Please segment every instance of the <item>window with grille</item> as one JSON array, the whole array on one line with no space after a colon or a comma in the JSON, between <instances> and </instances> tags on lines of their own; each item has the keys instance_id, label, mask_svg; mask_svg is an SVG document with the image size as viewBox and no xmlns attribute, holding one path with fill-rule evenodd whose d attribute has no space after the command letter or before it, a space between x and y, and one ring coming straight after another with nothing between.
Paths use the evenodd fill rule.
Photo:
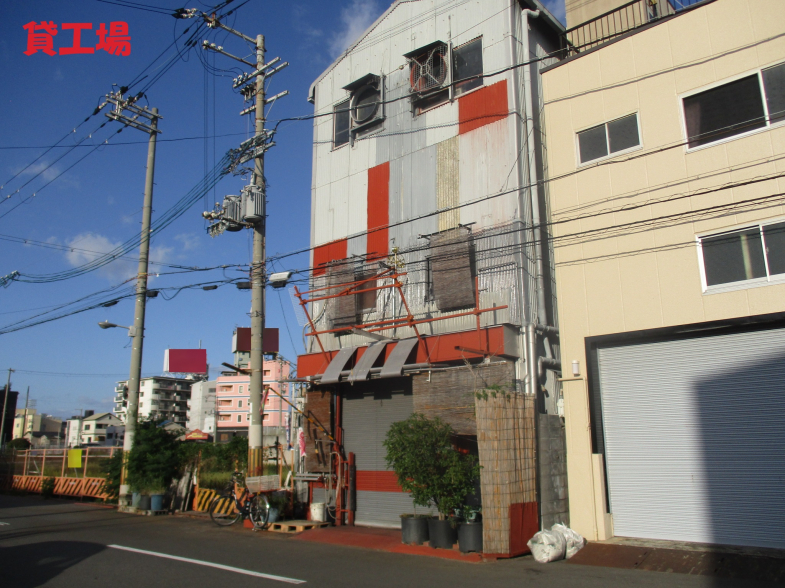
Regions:
<instances>
[{"instance_id":1,"label":"window with grille","mask_svg":"<svg viewBox=\"0 0 785 588\"><path fill-rule=\"evenodd\" d=\"M465 44L458 46L453 49L453 69L454 91L456 96L460 95L483 85L483 69L482 38L480 37Z\"/></svg>"}]
</instances>

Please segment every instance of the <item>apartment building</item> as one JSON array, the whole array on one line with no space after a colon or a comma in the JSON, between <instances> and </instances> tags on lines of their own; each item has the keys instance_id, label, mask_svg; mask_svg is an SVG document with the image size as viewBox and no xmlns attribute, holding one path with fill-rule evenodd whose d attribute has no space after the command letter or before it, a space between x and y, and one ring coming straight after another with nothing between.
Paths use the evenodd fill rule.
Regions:
<instances>
[{"instance_id":1,"label":"apartment building","mask_svg":"<svg viewBox=\"0 0 785 588\"><path fill-rule=\"evenodd\" d=\"M140 419L165 419L185 427L187 420L187 405L190 398L191 388L195 381L191 378L181 378L158 376L141 378L140 385L138 413ZM127 408L126 392L127 388L127 380L116 383L113 414L124 422Z\"/></svg>"},{"instance_id":2,"label":"apartment building","mask_svg":"<svg viewBox=\"0 0 785 588\"><path fill-rule=\"evenodd\" d=\"M785 548L785 427L785 209L783 172L785 155L785 4L780 0L705 0L701 2L597 2L610 11L582 24L568 15L571 56L543 70L544 113L548 137L547 162L561 342L571 525L590 540L615 536L778 548ZM627 19L629 28L615 28L632 9L649 17Z\"/></svg>"}]
</instances>

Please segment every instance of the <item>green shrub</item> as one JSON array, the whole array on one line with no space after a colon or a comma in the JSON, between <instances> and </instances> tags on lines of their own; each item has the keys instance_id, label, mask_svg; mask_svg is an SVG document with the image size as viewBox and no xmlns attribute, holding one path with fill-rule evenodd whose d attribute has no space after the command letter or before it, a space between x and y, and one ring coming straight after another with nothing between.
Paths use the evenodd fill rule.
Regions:
<instances>
[{"instance_id":1,"label":"green shrub","mask_svg":"<svg viewBox=\"0 0 785 588\"><path fill-rule=\"evenodd\" d=\"M55 478L51 477L43 478L41 492L42 496L46 499L50 498L54 496L55 486Z\"/></svg>"},{"instance_id":2,"label":"green shrub","mask_svg":"<svg viewBox=\"0 0 785 588\"><path fill-rule=\"evenodd\" d=\"M107 496L107 502L115 502L119 499L123 461L123 453L122 449L116 449L113 455L108 459L101 461L101 474L105 479L103 483L103 491Z\"/></svg>"},{"instance_id":3,"label":"green shrub","mask_svg":"<svg viewBox=\"0 0 785 588\"><path fill-rule=\"evenodd\" d=\"M134 438L133 447L129 454L127 468L128 482L133 491L147 493L158 493L165 492L174 477L178 475L182 462L182 456L176 434L161 427L159 421L143 421L138 423Z\"/></svg>"},{"instance_id":4,"label":"green shrub","mask_svg":"<svg viewBox=\"0 0 785 588\"><path fill-rule=\"evenodd\" d=\"M395 471L399 484L404 491L409 492L415 505L426 507L433 505L437 508L442 519L453 514L455 510L461 507L466 496L474 491L474 483L479 474L479 465L475 456L461 454L452 446L451 437L454 430L439 418L429 419L422 414L414 413L408 419L393 424L387 434L384 444L387 451L386 458L387 465Z\"/></svg>"},{"instance_id":5,"label":"green shrub","mask_svg":"<svg viewBox=\"0 0 785 588\"><path fill-rule=\"evenodd\" d=\"M31 442L24 438L16 438L11 441L7 444L7 448L11 449L22 450L28 450L31 446Z\"/></svg>"}]
</instances>

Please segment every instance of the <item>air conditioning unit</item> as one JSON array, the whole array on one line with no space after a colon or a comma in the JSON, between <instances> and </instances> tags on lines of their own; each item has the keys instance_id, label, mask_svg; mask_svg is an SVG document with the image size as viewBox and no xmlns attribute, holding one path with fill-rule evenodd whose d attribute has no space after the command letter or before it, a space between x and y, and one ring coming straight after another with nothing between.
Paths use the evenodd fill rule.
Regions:
<instances>
[{"instance_id":1,"label":"air conditioning unit","mask_svg":"<svg viewBox=\"0 0 785 588\"><path fill-rule=\"evenodd\" d=\"M263 219L265 215L265 199L264 194L259 186L249 185L242 189L242 201L243 219L247 222L255 222Z\"/></svg>"},{"instance_id":2,"label":"air conditioning unit","mask_svg":"<svg viewBox=\"0 0 785 588\"><path fill-rule=\"evenodd\" d=\"M447 44L441 41L437 41L409 53L403 56L408 60L410 69L410 93L424 94L447 87L449 83L449 50Z\"/></svg>"},{"instance_id":3,"label":"air conditioning unit","mask_svg":"<svg viewBox=\"0 0 785 588\"><path fill-rule=\"evenodd\" d=\"M382 77L374 74L367 74L343 88L350 92L350 129L352 133L371 127L380 123L384 120L384 86Z\"/></svg>"}]
</instances>

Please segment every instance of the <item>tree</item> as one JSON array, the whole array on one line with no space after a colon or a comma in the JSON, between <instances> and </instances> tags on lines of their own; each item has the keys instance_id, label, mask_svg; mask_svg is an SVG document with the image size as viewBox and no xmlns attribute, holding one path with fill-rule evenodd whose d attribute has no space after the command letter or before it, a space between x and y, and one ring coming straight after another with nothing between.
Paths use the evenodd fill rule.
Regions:
<instances>
[{"instance_id":1,"label":"tree","mask_svg":"<svg viewBox=\"0 0 785 588\"><path fill-rule=\"evenodd\" d=\"M453 514L454 510L461 507L466 496L474 490L474 481L479 475L479 465L475 456L461 454L453 446L451 440L453 431L450 425L437 418L430 419L419 413L414 413L408 419L393 424L387 434L384 444L387 451L386 464L395 471L399 484L403 490L410 493L415 505L427 507L433 504L438 509L440 520Z\"/></svg>"},{"instance_id":2,"label":"tree","mask_svg":"<svg viewBox=\"0 0 785 588\"><path fill-rule=\"evenodd\" d=\"M128 458L128 482L134 491L160 492L165 491L173 479L179 472L181 464L181 455L177 435L163 428L160 421L143 421L138 424L135 434L134 443Z\"/></svg>"}]
</instances>

